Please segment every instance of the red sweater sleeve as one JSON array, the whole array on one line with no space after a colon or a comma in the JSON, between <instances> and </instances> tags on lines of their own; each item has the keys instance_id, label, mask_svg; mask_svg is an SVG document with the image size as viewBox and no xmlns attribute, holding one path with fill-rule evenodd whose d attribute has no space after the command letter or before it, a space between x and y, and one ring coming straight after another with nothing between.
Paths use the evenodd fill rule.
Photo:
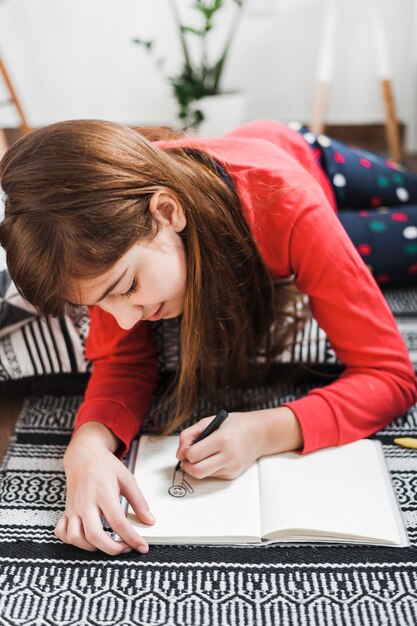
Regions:
<instances>
[{"instance_id":1,"label":"red sweater sleeve","mask_svg":"<svg viewBox=\"0 0 417 626\"><path fill-rule=\"evenodd\" d=\"M380 429L404 412L417 401L416 379L406 348L395 321L377 284L317 185L304 176L296 175L286 189L281 189L279 206L275 205L267 211L268 219L257 234L268 265L277 275L295 274L295 281L300 291L308 295L313 316L327 335L339 359L346 367L340 377L330 385L312 390L304 398L286 404L294 411L301 425L304 441L303 453L324 447L343 444L368 436Z\"/></svg>"},{"instance_id":2,"label":"red sweater sleeve","mask_svg":"<svg viewBox=\"0 0 417 626\"><path fill-rule=\"evenodd\" d=\"M113 317L98 307L90 307L90 329L86 345L86 357L93 362L93 368L84 399L77 414L74 432L84 423L90 421L98 421L110 429L122 442L122 448L118 450L118 455L123 456L140 427L142 420L148 409L157 381L156 353L150 323L145 322L137 324L134 328L128 331L121 329Z\"/></svg>"}]
</instances>

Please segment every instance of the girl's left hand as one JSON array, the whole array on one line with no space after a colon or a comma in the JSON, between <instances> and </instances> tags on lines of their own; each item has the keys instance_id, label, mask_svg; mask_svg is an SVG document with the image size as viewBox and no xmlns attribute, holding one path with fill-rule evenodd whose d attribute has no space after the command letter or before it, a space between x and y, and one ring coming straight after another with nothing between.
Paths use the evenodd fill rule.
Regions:
<instances>
[{"instance_id":1,"label":"girl's left hand","mask_svg":"<svg viewBox=\"0 0 417 626\"><path fill-rule=\"evenodd\" d=\"M301 443L299 425L293 412L287 407L249 412L241 412L231 413L218 430L199 442L193 443L214 417L205 418L181 432L177 457L181 462L181 468L192 477L200 479L208 476L225 479L233 479L242 473L261 456L300 447Z\"/></svg>"}]
</instances>

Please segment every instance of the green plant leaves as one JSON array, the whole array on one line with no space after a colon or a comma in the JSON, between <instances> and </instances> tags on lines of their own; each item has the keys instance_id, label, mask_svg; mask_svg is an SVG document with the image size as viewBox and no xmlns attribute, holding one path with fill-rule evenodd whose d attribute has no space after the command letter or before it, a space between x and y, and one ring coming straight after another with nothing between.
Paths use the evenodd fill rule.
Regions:
<instances>
[{"instance_id":1,"label":"green plant leaves","mask_svg":"<svg viewBox=\"0 0 417 626\"><path fill-rule=\"evenodd\" d=\"M178 32L183 58L182 69L178 75L166 77L172 85L173 91L179 105L178 115L185 128L192 126L197 127L203 119L203 113L193 106L194 102L207 95L215 95L221 92L221 80L224 68L230 49L244 6L244 0L194 0L192 7L199 15L202 21L199 27L182 24L177 4L179 0L169 0L172 13ZM220 56L216 62L209 64L207 51L208 43L206 37L214 28L214 19L221 10L229 2L233 2L237 8ZM189 51L187 38L190 35L200 40L200 57L198 61L194 61ZM145 48L147 52L154 52L154 41L136 38L133 41ZM156 59L158 67L162 66L163 60Z\"/></svg>"}]
</instances>

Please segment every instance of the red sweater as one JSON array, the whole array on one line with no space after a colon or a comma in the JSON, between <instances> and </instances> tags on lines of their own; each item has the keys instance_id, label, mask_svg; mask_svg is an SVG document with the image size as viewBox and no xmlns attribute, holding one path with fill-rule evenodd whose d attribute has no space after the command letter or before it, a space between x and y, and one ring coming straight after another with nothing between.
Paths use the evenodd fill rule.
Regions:
<instances>
[{"instance_id":1,"label":"red sweater","mask_svg":"<svg viewBox=\"0 0 417 626\"><path fill-rule=\"evenodd\" d=\"M417 401L416 379L404 344L392 315L379 288L335 215L336 206L331 188L323 172L316 163L311 149L297 133L276 122L265 121L245 124L223 138L215 139L188 138L157 143L158 147L190 146L208 153L224 164L235 185L243 210L267 267L274 279L295 275L296 286L309 297L312 314L327 335L339 359L347 367L339 378L326 387L314 389L301 399L286 403L296 415L301 426L305 452L328 446L344 444L370 435L404 412ZM76 422L76 429L84 422L95 420L105 424L123 443L122 455L138 431L157 383L156 361L150 322L139 323L129 331L122 330L111 315L94 306L90 309L91 325L85 353L93 363L93 371Z\"/></svg>"}]
</instances>

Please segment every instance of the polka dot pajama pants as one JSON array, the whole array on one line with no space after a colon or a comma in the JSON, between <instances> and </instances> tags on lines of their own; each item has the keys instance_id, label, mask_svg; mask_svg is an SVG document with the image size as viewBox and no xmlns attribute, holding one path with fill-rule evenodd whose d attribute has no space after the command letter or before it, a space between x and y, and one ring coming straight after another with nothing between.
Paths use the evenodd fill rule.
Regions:
<instances>
[{"instance_id":1,"label":"polka dot pajama pants","mask_svg":"<svg viewBox=\"0 0 417 626\"><path fill-rule=\"evenodd\" d=\"M338 217L361 256L381 288L417 285L417 176L399 165L372 153L352 147L323 135L317 135L304 128L298 130L310 146L333 188L338 208Z\"/></svg>"}]
</instances>

